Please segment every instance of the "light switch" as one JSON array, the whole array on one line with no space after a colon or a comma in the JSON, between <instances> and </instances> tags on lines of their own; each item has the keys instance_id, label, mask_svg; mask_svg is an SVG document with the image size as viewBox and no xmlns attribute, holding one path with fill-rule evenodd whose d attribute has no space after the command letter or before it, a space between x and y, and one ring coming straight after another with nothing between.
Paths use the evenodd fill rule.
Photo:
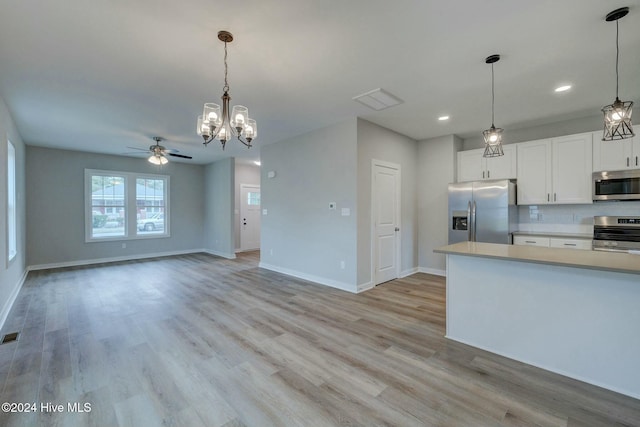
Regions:
<instances>
[{"instance_id":1,"label":"light switch","mask_svg":"<svg viewBox=\"0 0 640 427\"><path fill-rule=\"evenodd\" d=\"M269 214L268 213L268 211L266 208L262 210L262 214L265 215Z\"/></svg>"},{"instance_id":2,"label":"light switch","mask_svg":"<svg viewBox=\"0 0 640 427\"><path fill-rule=\"evenodd\" d=\"M341 215L344 216L350 216L350 208L342 208L341 211Z\"/></svg>"}]
</instances>

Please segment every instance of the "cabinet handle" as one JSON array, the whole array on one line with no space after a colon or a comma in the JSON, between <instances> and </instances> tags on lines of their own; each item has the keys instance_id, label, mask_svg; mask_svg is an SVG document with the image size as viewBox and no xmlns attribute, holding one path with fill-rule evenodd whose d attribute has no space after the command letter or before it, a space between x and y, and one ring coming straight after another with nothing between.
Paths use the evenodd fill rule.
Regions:
<instances>
[{"instance_id":1,"label":"cabinet handle","mask_svg":"<svg viewBox=\"0 0 640 427\"><path fill-rule=\"evenodd\" d=\"M626 164L628 168L630 165L629 157L627 157L627 161Z\"/></svg>"},{"instance_id":2,"label":"cabinet handle","mask_svg":"<svg viewBox=\"0 0 640 427\"><path fill-rule=\"evenodd\" d=\"M564 243L564 246L573 246L573 247L577 246L576 244L566 243Z\"/></svg>"},{"instance_id":3,"label":"cabinet handle","mask_svg":"<svg viewBox=\"0 0 640 427\"><path fill-rule=\"evenodd\" d=\"M557 201L557 195L558 194L554 193L554 202Z\"/></svg>"},{"instance_id":4,"label":"cabinet handle","mask_svg":"<svg viewBox=\"0 0 640 427\"><path fill-rule=\"evenodd\" d=\"M638 156L636 156L635 159L635 165L638 166Z\"/></svg>"},{"instance_id":5,"label":"cabinet handle","mask_svg":"<svg viewBox=\"0 0 640 427\"><path fill-rule=\"evenodd\" d=\"M525 243L534 244L536 243L536 241L526 240Z\"/></svg>"},{"instance_id":6,"label":"cabinet handle","mask_svg":"<svg viewBox=\"0 0 640 427\"><path fill-rule=\"evenodd\" d=\"M482 175L483 180L485 177L485 173L483 170Z\"/></svg>"},{"instance_id":7,"label":"cabinet handle","mask_svg":"<svg viewBox=\"0 0 640 427\"><path fill-rule=\"evenodd\" d=\"M490 178L490 171L487 171L487 178Z\"/></svg>"}]
</instances>

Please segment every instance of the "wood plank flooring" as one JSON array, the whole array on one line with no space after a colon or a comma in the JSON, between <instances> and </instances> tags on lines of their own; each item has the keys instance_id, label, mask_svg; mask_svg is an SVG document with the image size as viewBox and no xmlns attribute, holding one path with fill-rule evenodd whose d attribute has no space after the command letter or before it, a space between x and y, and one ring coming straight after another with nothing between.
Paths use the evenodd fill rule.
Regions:
<instances>
[{"instance_id":1,"label":"wood plank flooring","mask_svg":"<svg viewBox=\"0 0 640 427\"><path fill-rule=\"evenodd\" d=\"M0 426L225 426L640 426L640 400L626 397L445 339L445 279L423 274L389 282L358 296L257 268L259 253L244 253L234 261L201 254L30 273L2 332L20 331L19 341L0 345L0 402L37 403L36 413L0 413ZM69 413L67 403L91 404L91 412ZM64 412L41 412L41 403L64 404Z\"/></svg>"}]
</instances>

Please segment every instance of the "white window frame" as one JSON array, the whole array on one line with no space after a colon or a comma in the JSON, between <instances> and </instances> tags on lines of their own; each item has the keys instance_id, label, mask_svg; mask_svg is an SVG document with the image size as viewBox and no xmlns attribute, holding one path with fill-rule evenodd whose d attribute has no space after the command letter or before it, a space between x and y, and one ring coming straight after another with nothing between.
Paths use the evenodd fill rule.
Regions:
<instances>
[{"instance_id":1,"label":"white window frame","mask_svg":"<svg viewBox=\"0 0 640 427\"><path fill-rule=\"evenodd\" d=\"M6 224L7 236L7 265L16 257L18 251L17 244L17 239L18 235L17 228L17 211L16 166L16 154L15 147L7 137L7 214L6 216L7 220Z\"/></svg>"},{"instance_id":2,"label":"white window frame","mask_svg":"<svg viewBox=\"0 0 640 427\"><path fill-rule=\"evenodd\" d=\"M85 169L85 174L84 178L85 186L85 242L99 242L132 240L165 238L171 236L170 231L170 176L117 171L90 169ZM124 199L125 213L125 231L124 236L98 237L92 237L92 177L97 175L106 176L114 176L123 177L125 181ZM137 179L164 180L164 218L165 226L163 233L143 234L138 234L137 225L137 214L136 187Z\"/></svg>"}]
</instances>

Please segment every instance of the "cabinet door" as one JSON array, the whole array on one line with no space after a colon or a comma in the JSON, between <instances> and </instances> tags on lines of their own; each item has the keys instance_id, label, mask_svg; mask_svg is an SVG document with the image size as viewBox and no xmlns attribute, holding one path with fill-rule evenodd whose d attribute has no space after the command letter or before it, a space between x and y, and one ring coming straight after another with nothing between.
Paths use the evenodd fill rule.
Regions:
<instances>
[{"instance_id":1,"label":"cabinet door","mask_svg":"<svg viewBox=\"0 0 640 427\"><path fill-rule=\"evenodd\" d=\"M484 159L482 156L484 152L484 148L475 150L462 151L457 153L457 181L460 182L483 180L484 176Z\"/></svg>"},{"instance_id":2,"label":"cabinet door","mask_svg":"<svg viewBox=\"0 0 640 427\"><path fill-rule=\"evenodd\" d=\"M553 193L551 197L552 203L565 204L573 204L592 203L592 133L587 133L552 139L553 152L552 156L553 162Z\"/></svg>"},{"instance_id":3,"label":"cabinet door","mask_svg":"<svg viewBox=\"0 0 640 427\"><path fill-rule=\"evenodd\" d=\"M543 140L534 141L517 144L517 203L522 205L545 204L550 201L551 185L551 142L548 138Z\"/></svg>"},{"instance_id":4,"label":"cabinet door","mask_svg":"<svg viewBox=\"0 0 640 427\"><path fill-rule=\"evenodd\" d=\"M593 139L593 171L612 171L625 169L632 166L636 160L632 155L632 143L635 142L630 139L610 141L602 141L602 131L597 131L592 133ZM639 138L635 136L634 140Z\"/></svg>"},{"instance_id":5,"label":"cabinet door","mask_svg":"<svg viewBox=\"0 0 640 427\"><path fill-rule=\"evenodd\" d=\"M636 169L640 168L640 135L636 134L636 135L632 140L632 146L631 167L635 169Z\"/></svg>"},{"instance_id":6,"label":"cabinet door","mask_svg":"<svg viewBox=\"0 0 640 427\"><path fill-rule=\"evenodd\" d=\"M542 247L549 247L550 243L550 239L547 237L534 236L524 235L516 235L514 237L513 244L516 245L537 246Z\"/></svg>"},{"instance_id":7,"label":"cabinet door","mask_svg":"<svg viewBox=\"0 0 640 427\"><path fill-rule=\"evenodd\" d=\"M510 144L503 146L504 156L488 158L486 160L486 177L489 179L517 179L517 144Z\"/></svg>"},{"instance_id":8,"label":"cabinet door","mask_svg":"<svg viewBox=\"0 0 640 427\"><path fill-rule=\"evenodd\" d=\"M582 250L592 250L592 240L582 239L556 238L549 238L549 246L553 248L579 249Z\"/></svg>"}]
</instances>

